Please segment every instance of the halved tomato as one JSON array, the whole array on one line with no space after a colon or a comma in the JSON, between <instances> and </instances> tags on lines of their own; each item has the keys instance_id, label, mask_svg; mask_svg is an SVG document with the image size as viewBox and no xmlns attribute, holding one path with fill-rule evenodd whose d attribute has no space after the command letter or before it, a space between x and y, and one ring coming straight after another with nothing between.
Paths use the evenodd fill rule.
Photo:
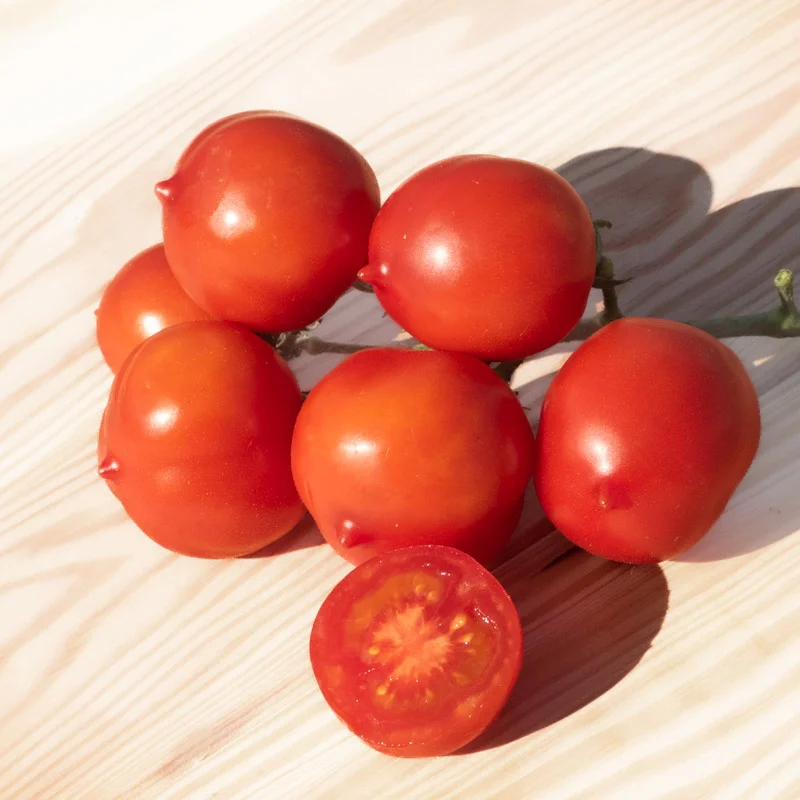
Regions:
<instances>
[{"instance_id":1,"label":"halved tomato","mask_svg":"<svg viewBox=\"0 0 800 800\"><path fill-rule=\"evenodd\" d=\"M521 669L522 635L520 620L513 602L498 581L474 559L459 550L445 546L429 545L392 550L373 558L354 569L333 589L320 608L311 631L310 654L314 674L327 703L351 731L379 752L406 758L450 754L472 741L496 718L507 700Z\"/></svg>"}]
</instances>

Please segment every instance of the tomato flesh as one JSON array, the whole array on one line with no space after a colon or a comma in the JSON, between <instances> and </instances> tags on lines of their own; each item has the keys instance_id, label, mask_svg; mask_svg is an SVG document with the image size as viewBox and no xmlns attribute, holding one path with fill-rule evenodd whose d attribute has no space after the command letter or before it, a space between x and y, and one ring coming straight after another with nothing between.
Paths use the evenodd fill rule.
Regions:
<instances>
[{"instance_id":1,"label":"tomato flesh","mask_svg":"<svg viewBox=\"0 0 800 800\"><path fill-rule=\"evenodd\" d=\"M519 617L509 596L495 578L471 557L451 547L429 545L395 550L376 557L357 567L336 586L320 608L311 632L310 655L315 677L329 706L350 729L374 749L398 757L442 756L462 748L487 728L505 704L521 669L522 635Z\"/></svg>"}]
</instances>

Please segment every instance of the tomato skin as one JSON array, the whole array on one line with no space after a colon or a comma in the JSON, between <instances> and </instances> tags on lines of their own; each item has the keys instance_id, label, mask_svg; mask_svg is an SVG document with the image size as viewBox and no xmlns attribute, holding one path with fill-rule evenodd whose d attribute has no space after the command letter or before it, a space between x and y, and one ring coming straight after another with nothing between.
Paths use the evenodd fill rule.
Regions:
<instances>
[{"instance_id":1,"label":"tomato skin","mask_svg":"<svg viewBox=\"0 0 800 800\"><path fill-rule=\"evenodd\" d=\"M165 329L141 344L129 357L114 380L98 442L99 472L135 523L153 540L176 553L209 558L233 557L256 551L293 529L305 511L292 483L290 464L291 432L302 400L298 386L286 364L268 344L238 324L208 321L187 323Z\"/></svg>"},{"instance_id":2,"label":"tomato skin","mask_svg":"<svg viewBox=\"0 0 800 800\"><path fill-rule=\"evenodd\" d=\"M298 490L326 540L345 558L357 564L385 550L417 544L439 544L455 546L488 564L509 540L521 513L523 492L530 479L533 439L531 428L514 393L488 366L469 356L398 348L378 348L359 352L343 361L311 391L298 418L292 445L293 473Z\"/></svg>"},{"instance_id":3,"label":"tomato skin","mask_svg":"<svg viewBox=\"0 0 800 800\"><path fill-rule=\"evenodd\" d=\"M108 366L116 374L127 356L145 339L164 328L185 322L211 319L210 315L193 302L176 281L167 262L163 245L158 244L144 250L128 261L106 287L96 313L96 328L98 343Z\"/></svg>"},{"instance_id":4,"label":"tomato skin","mask_svg":"<svg viewBox=\"0 0 800 800\"><path fill-rule=\"evenodd\" d=\"M371 747L386 754L401 757L427 757L445 755L461 749L485 730L502 710L517 680L522 665L523 639L519 616L512 601L499 582L473 559L455 548L430 545L394 550L371 559L350 572L329 594L315 618L310 639L310 657L315 677L326 702L345 725Z\"/></svg>"},{"instance_id":5,"label":"tomato skin","mask_svg":"<svg viewBox=\"0 0 800 800\"><path fill-rule=\"evenodd\" d=\"M732 351L709 334L685 324L666 320L627 318L613 322L589 338L566 362L549 388L543 403L535 448L534 485L547 517L574 543L598 556L629 563L652 563L676 557L703 537L720 515L756 455L760 436L760 415L757 395L743 365Z\"/></svg>"},{"instance_id":6,"label":"tomato skin","mask_svg":"<svg viewBox=\"0 0 800 800\"><path fill-rule=\"evenodd\" d=\"M248 118L254 114L265 113L263 112L244 111L235 113L219 119L208 125L203 129L193 138L180 156L176 166L176 171L179 171L191 158L195 152L206 139L217 132L222 128L233 122ZM268 112L280 116L290 116L279 112Z\"/></svg>"},{"instance_id":7,"label":"tomato skin","mask_svg":"<svg viewBox=\"0 0 800 800\"><path fill-rule=\"evenodd\" d=\"M381 201L376 177L364 158L341 138L322 128L286 114L254 111L225 118L206 129L193 140L179 161L174 176L155 187L162 204L164 241L169 262L179 283L199 305L217 318L239 322L261 332L280 332L301 328L320 318L355 280L357 272L366 262L369 231Z\"/></svg>"},{"instance_id":8,"label":"tomato skin","mask_svg":"<svg viewBox=\"0 0 800 800\"><path fill-rule=\"evenodd\" d=\"M591 216L576 190L556 173L532 163L493 156L457 156L426 167L402 184L387 200L377 217L370 237L369 264L358 276L373 284L377 298L391 317L423 343L438 350L469 353L484 360L505 360L527 357L557 343L577 324L584 310L595 273L595 239Z\"/></svg>"}]
</instances>

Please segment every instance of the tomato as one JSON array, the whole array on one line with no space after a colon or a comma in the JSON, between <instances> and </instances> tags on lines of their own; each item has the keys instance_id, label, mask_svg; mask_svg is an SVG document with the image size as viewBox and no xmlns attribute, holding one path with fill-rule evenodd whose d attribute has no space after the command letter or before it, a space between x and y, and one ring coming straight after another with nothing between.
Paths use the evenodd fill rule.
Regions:
<instances>
[{"instance_id":1,"label":"tomato","mask_svg":"<svg viewBox=\"0 0 800 800\"><path fill-rule=\"evenodd\" d=\"M210 319L210 315L198 306L189 298L176 281L167 262L163 246L159 244L145 250L128 261L106 287L96 313L96 326L98 343L105 359L112 371L116 373L128 355L140 342L167 327L184 322Z\"/></svg>"},{"instance_id":2,"label":"tomato","mask_svg":"<svg viewBox=\"0 0 800 800\"><path fill-rule=\"evenodd\" d=\"M708 334L689 325L665 320L628 318L611 323L588 339L567 361L550 386L543 403L535 449L534 484L547 517L574 543L594 554L625 563L650 563L673 558L703 537L721 513L755 457L760 435L760 416L757 394L741 362L730 349Z\"/></svg>"},{"instance_id":3,"label":"tomato","mask_svg":"<svg viewBox=\"0 0 800 800\"><path fill-rule=\"evenodd\" d=\"M163 208L163 231L167 257L178 282L200 306L217 318L236 321L263 332L281 332L304 327L321 317L355 280L357 271L366 263L369 231L381 201L376 177L363 157L349 144L323 128L285 114L264 111L237 114L215 123L195 138L180 159L175 174L155 187Z\"/></svg>"},{"instance_id":4,"label":"tomato","mask_svg":"<svg viewBox=\"0 0 800 800\"><path fill-rule=\"evenodd\" d=\"M533 163L500 157L475 155L454 157L432 165L415 174L389 197L376 219L369 242L369 263L358 276L373 285L378 299L389 315L413 336L432 348L472 354L485 360L521 359L557 343L575 326L584 311L595 274L595 236L590 214L576 191L560 175Z\"/></svg>"},{"instance_id":5,"label":"tomato","mask_svg":"<svg viewBox=\"0 0 800 800\"><path fill-rule=\"evenodd\" d=\"M511 389L486 365L467 355L378 347L354 354L329 373L310 393L297 420L292 447L293 472L298 490L326 540L344 557L356 564L386 550L418 544L440 544L458 547L487 564L508 541L520 517L523 493L531 475L533 435L523 410Z\"/></svg>"},{"instance_id":6,"label":"tomato","mask_svg":"<svg viewBox=\"0 0 800 800\"><path fill-rule=\"evenodd\" d=\"M511 600L497 580L474 560L456 549L439 546L418 546L384 553L354 569L335 587L320 608L311 630L310 649L312 668L325 700L348 728L375 749L398 757L444 756L463 747L484 731L504 707L520 671L523 641L519 616Z\"/></svg>"},{"instance_id":7,"label":"tomato","mask_svg":"<svg viewBox=\"0 0 800 800\"><path fill-rule=\"evenodd\" d=\"M232 557L254 552L288 532L302 517L305 511L293 485L290 464L291 433L302 400L299 388L287 365L267 343L239 325L204 320L167 328L142 343L128 358L113 383L100 434L98 450L99 471L135 523L153 540L177 553L210 558Z\"/></svg>"},{"instance_id":8,"label":"tomato","mask_svg":"<svg viewBox=\"0 0 800 800\"><path fill-rule=\"evenodd\" d=\"M204 140L232 122L252 116L255 112L249 111L235 113L225 117L221 118L210 124L194 137L180 156L176 166L176 171L181 169L185 163L189 161L198 147L204 142ZM283 116L289 116L280 112L269 112L276 115Z\"/></svg>"}]
</instances>

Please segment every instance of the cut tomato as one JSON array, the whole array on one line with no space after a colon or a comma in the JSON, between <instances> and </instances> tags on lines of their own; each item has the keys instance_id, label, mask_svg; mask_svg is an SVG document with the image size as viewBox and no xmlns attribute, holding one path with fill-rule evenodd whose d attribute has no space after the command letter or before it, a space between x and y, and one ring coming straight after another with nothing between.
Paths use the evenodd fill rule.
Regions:
<instances>
[{"instance_id":1,"label":"cut tomato","mask_svg":"<svg viewBox=\"0 0 800 800\"><path fill-rule=\"evenodd\" d=\"M315 677L328 704L349 729L376 750L403 758L451 754L477 737L497 716L507 700L520 671L522 655L522 630L514 603L496 579L473 558L454 548L433 545L412 547L386 552L358 566L335 587L319 609L311 632L310 655Z\"/></svg>"}]
</instances>

